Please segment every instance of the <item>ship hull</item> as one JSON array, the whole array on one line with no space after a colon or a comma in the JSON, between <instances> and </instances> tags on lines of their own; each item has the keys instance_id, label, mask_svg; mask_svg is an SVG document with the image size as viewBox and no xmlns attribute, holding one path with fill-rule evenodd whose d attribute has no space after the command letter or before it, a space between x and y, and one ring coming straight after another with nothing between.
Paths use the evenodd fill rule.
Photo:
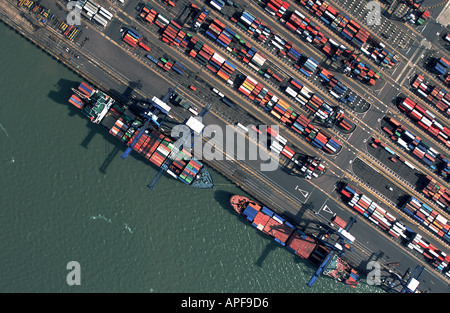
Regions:
<instances>
[{"instance_id":1,"label":"ship hull","mask_svg":"<svg viewBox=\"0 0 450 313\"><path fill-rule=\"evenodd\" d=\"M155 165L159 168L164 168L164 171L174 178L193 187L201 189L209 189L214 187L214 183L211 175L204 165L204 164L192 157L189 152L183 150L177 151L177 155L175 159L168 157L175 148L174 144L176 140L163 134L151 125L138 139L133 146L133 150ZM132 112L126 107L116 102L106 94L101 91L95 89L83 82L78 87L78 89L72 88L74 94L70 97L69 102L83 112L93 123L100 124L106 128L111 135L130 146L134 141L140 131L140 127L144 124L144 120Z\"/></svg>"},{"instance_id":2,"label":"ship hull","mask_svg":"<svg viewBox=\"0 0 450 313\"><path fill-rule=\"evenodd\" d=\"M272 238L293 253L301 258L306 260L315 266L319 266L325 258L330 249L323 245L314 237L305 233L286 220L263 205L246 197L238 195L233 195L230 199L230 203L234 210L240 215L246 218L256 228ZM359 278L356 272L345 262L341 259L337 257L334 263L334 267L327 270L327 276L331 277L353 287L357 285Z\"/></svg>"}]
</instances>

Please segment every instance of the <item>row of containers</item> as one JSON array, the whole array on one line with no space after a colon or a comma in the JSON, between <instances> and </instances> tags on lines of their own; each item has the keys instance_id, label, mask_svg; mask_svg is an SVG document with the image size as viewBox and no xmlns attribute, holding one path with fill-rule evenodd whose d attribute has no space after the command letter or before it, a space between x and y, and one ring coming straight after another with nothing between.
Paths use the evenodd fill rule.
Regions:
<instances>
[{"instance_id":1,"label":"row of containers","mask_svg":"<svg viewBox=\"0 0 450 313\"><path fill-rule=\"evenodd\" d=\"M436 172L437 168L438 159L442 159L441 155L431 146L419 137L399 123L397 120L389 116L387 119L392 128L390 129L386 126L383 127L383 131L390 135L391 140L395 142L404 149L412 154L424 164Z\"/></svg>"},{"instance_id":2,"label":"row of containers","mask_svg":"<svg viewBox=\"0 0 450 313\"><path fill-rule=\"evenodd\" d=\"M298 128L294 127L297 132L305 136L306 140L312 143L316 147L330 154L336 153L341 149L341 144L329 134L308 122L307 127L301 126L300 122L304 122L303 116L295 112L293 108L289 106L286 102L270 92L257 81L250 76L246 76L238 90L257 104L265 108L265 110L289 127L298 126ZM296 125L295 122L299 122Z\"/></svg>"},{"instance_id":3,"label":"row of containers","mask_svg":"<svg viewBox=\"0 0 450 313\"><path fill-rule=\"evenodd\" d=\"M158 60L150 55L148 53L145 57L163 69L167 71L171 69L175 71L177 73L183 76L186 71L186 67L182 64L177 61L173 61L169 59L166 59L162 57Z\"/></svg>"},{"instance_id":4,"label":"row of containers","mask_svg":"<svg viewBox=\"0 0 450 313\"><path fill-rule=\"evenodd\" d=\"M430 264L434 265L435 268L450 277L449 266L450 256L437 248L427 241L419 234L414 231L399 220L365 195L359 192L356 188L346 183L340 191L345 198L348 205L375 225L376 225L392 237L398 239L412 250L415 250L422 254ZM414 197L410 197L406 204L402 208L403 211L414 218L415 215L411 212L417 212L420 209L412 209L411 200L418 201ZM440 227L442 225L443 217L440 217L437 223ZM444 239L445 234L441 237ZM414 206L418 204L414 203Z\"/></svg>"},{"instance_id":5,"label":"row of containers","mask_svg":"<svg viewBox=\"0 0 450 313\"><path fill-rule=\"evenodd\" d=\"M281 154L294 163L299 170L304 174L304 178L309 179L316 178L325 171L325 166L323 161L314 156L309 156L305 158L298 155L288 144L287 139L282 136L277 132L270 127L266 128L267 134L271 138L270 143L270 147L271 152L277 155ZM261 131L258 127L252 126L253 131L254 130L260 135ZM248 130L240 124L238 122L238 126L246 132L248 132ZM299 119L303 119L305 118L302 114Z\"/></svg>"},{"instance_id":6,"label":"row of containers","mask_svg":"<svg viewBox=\"0 0 450 313\"><path fill-rule=\"evenodd\" d=\"M396 56L391 53L386 49L385 45L372 39L368 31L355 21L342 14L327 3L318 0L314 1L310 0L296 0L312 13L316 15L320 20L343 38L359 49L366 47L366 49L371 53L375 51L375 53L379 54L374 61L379 64L385 66L392 67L396 65L398 61Z\"/></svg>"},{"instance_id":7,"label":"row of containers","mask_svg":"<svg viewBox=\"0 0 450 313\"><path fill-rule=\"evenodd\" d=\"M80 35L82 31L78 28L73 25L68 25L66 18L61 19L50 12L50 9L45 7L37 1L25 0L19 0L18 7L22 7L27 8L32 13L39 15L39 20L45 24L50 20L50 26L56 30L64 35L67 39L71 41L75 41Z\"/></svg>"},{"instance_id":8,"label":"row of containers","mask_svg":"<svg viewBox=\"0 0 450 313\"><path fill-rule=\"evenodd\" d=\"M153 8L149 3L145 4L141 7L140 16L140 18L150 26L154 24L158 26L158 27L162 29L168 25L170 21L167 17L153 9Z\"/></svg>"},{"instance_id":9,"label":"row of containers","mask_svg":"<svg viewBox=\"0 0 450 313\"><path fill-rule=\"evenodd\" d=\"M150 52L151 50L143 41L143 36L134 29L130 28L125 31L123 35L122 40L134 49L138 46L145 50L145 51Z\"/></svg>"},{"instance_id":10,"label":"row of containers","mask_svg":"<svg viewBox=\"0 0 450 313\"><path fill-rule=\"evenodd\" d=\"M314 117L318 119L319 122L324 123L332 123L335 121L338 126L348 132L352 132L356 128L356 124L346 117L343 110L332 107L321 97L313 93L308 87L304 86L295 78L291 78L289 84L284 90L287 94L295 99L299 103L314 114Z\"/></svg>"},{"instance_id":11,"label":"row of containers","mask_svg":"<svg viewBox=\"0 0 450 313\"><path fill-rule=\"evenodd\" d=\"M227 60L221 55L216 52L212 48L200 41L198 39L196 36L192 36L190 41L190 45L187 47L187 51L189 51L189 56L193 57L195 60L208 69L226 82L232 86L234 80L230 79L237 67Z\"/></svg>"},{"instance_id":12,"label":"row of containers","mask_svg":"<svg viewBox=\"0 0 450 313\"><path fill-rule=\"evenodd\" d=\"M293 253L317 266L318 266L328 253L328 251L318 243L318 241L312 238L277 214L265 206L249 203L242 213L253 226L264 233L270 236L281 245L286 247Z\"/></svg>"},{"instance_id":13,"label":"row of containers","mask_svg":"<svg viewBox=\"0 0 450 313\"><path fill-rule=\"evenodd\" d=\"M285 2L287 1L275 0L269 0L266 5L265 10L270 14L276 16L280 18L284 15L289 7L289 3Z\"/></svg>"},{"instance_id":14,"label":"row of containers","mask_svg":"<svg viewBox=\"0 0 450 313\"><path fill-rule=\"evenodd\" d=\"M444 75L447 73L450 66L450 62L446 59L443 57L439 58L441 59L435 58L431 58L428 64L429 67L432 68L435 73L439 75Z\"/></svg>"},{"instance_id":15,"label":"row of containers","mask_svg":"<svg viewBox=\"0 0 450 313\"><path fill-rule=\"evenodd\" d=\"M328 39L320 32L320 28L299 11L295 10L285 24L287 28L299 35L306 38L307 41L315 44L319 43L323 45L322 50L325 54L335 60L344 52L351 55L351 51L341 44L332 39ZM380 75L374 71L371 72L370 66L361 63L356 55L352 54L350 58L344 61L350 70L348 74L353 73L359 80L372 86L375 85L376 80L380 78ZM378 47L374 52L374 53L378 53L379 49ZM366 48L361 50L367 52ZM355 59L358 59L357 63L354 62Z\"/></svg>"},{"instance_id":16,"label":"row of containers","mask_svg":"<svg viewBox=\"0 0 450 313\"><path fill-rule=\"evenodd\" d=\"M240 50L232 49L231 52L236 52L236 57L244 59L242 60L256 71L263 66L267 59L248 44L244 45L245 44L240 38L236 38L237 34L231 31L222 24L219 20L215 19L211 23L206 33L209 36L213 39L226 32L228 38L227 43L227 49L232 47L228 46L231 39L235 39L235 41L239 41L241 45ZM303 60L302 65L297 64L293 65L302 73L307 76L309 76L318 68L318 62L311 58L307 58ZM295 61L299 60L302 54L296 50L289 42L285 42L282 38L277 35L275 35L272 41L280 47L289 47L288 56L292 58ZM332 81L331 84L333 88L332 95L344 102L348 101L347 100L339 96L347 90L347 87L338 81ZM310 109L314 112L316 112L318 108ZM242 16L248 16L245 11ZM323 119L326 119L325 115Z\"/></svg>"},{"instance_id":17,"label":"row of containers","mask_svg":"<svg viewBox=\"0 0 450 313\"><path fill-rule=\"evenodd\" d=\"M450 94L440 87L431 85L424 82L424 76L417 74L411 84L413 90L429 103L433 105L448 118L450 115Z\"/></svg>"},{"instance_id":18,"label":"row of containers","mask_svg":"<svg viewBox=\"0 0 450 313\"><path fill-rule=\"evenodd\" d=\"M320 43L323 44L322 51L328 56L335 60L345 51L345 53L350 55L351 51L341 44L332 39L328 39L320 32L320 28L299 11L295 10L285 24L290 30L303 37L309 42L316 44ZM379 77L379 73L378 76L373 76L372 80L362 81L368 83L373 86ZM355 68L354 74L362 76L360 69ZM373 53L374 55L379 53L380 49L378 46ZM346 60L347 66L353 65L351 60ZM362 48L362 52L368 52L366 49ZM362 77L368 76L366 74ZM365 65L362 67L365 69ZM382 54L385 52L380 52Z\"/></svg>"},{"instance_id":19,"label":"row of containers","mask_svg":"<svg viewBox=\"0 0 450 313\"><path fill-rule=\"evenodd\" d=\"M78 0L76 4L75 8L79 9L82 15L88 19L93 21L105 28L106 28L107 24L112 20L113 14L107 10L91 0Z\"/></svg>"},{"instance_id":20,"label":"row of containers","mask_svg":"<svg viewBox=\"0 0 450 313\"><path fill-rule=\"evenodd\" d=\"M418 222L422 225L428 228L434 234L440 238L442 238L445 242L450 243L450 222L446 218L430 207L424 203L421 202L416 198L411 195L402 207L402 209L407 215L412 217Z\"/></svg>"},{"instance_id":21,"label":"row of containers","mask_svg":"<svg viewBox=\"0 0 450 313\"><path fill-rule=\"evenodd\" d=\"M211 20L211 22L205 34L211 38L214 41L238 58L248 65L256 71L260 70L266 62L267 58L256 50L256 49L243 41L240 36L230 29L217 19Z\"/></svg>"},{"instance_id":22,"label":"row of containers","mask_svg":"<svg viewBox=\"0 0 450 313\"><path fill-rule=\"evenodd\" d=\"M132 149L160 168L171 152L174 147L173 140L154 129L154 130L144 132ZM142 122L129 116L118 106L113 106L110 111L117 119L115 123L109 131L113 136L130 145L135 139L139 132L139 127L142 127ZM197 160L193 159L191 154L183 149L179 151L175 160L170 164L167 173L175 178L180 180L187 184L191 184L202 167L202 163Z\"/></svg>"},{"instance_id":23,"label":"row of containers","mask_svg":"<svg viewBox=\"0 0 450 313\"><path fill-rule=\"evenodd\" d=\"M421 105L407 97L403 99L402 98L398 106L400 110L406 114L421 128L429 133L433 137L442 143L447 147L450 147L450 129L445 126L438 120L434 114Z\"/></svg>"},{"instance_id":24,"label":"row of containers","mask_svg":"<svg viewBox=\"0 0 450 313\"><path fill-rule=\"evenodd\" d=\"M179 24L172 20L167 20L164 16L161 23L157 23L158 19L162 16L155 11L154 11L150 5L144 5L141 10L141 17L152 25L153 21L163 30L162 40L166 43L184 48L188 51L190 56L196 59L201 64L217 75L227 83L232 84L232 80L229 79L236 69L236 66L235 66L213 50L213 49L199 41L197 37L187 32L184 32ZM185 72L186 68L178 62L175 62L171 68L180 74ZM146 18L151 14L153 19L150 21Z\"/></svg>"},{"instance_id":25,"label":"row of containers","mask_svg":"<svg viewBox=\"0 0 450 313\"><path fill-rule=\"evenodd\" d=\"M425 177L426 183L423 187L421 191L429 198L437 204L443 209L448 212L450 212L450 191L443 186L433 178L428 175Z\"/></svg>"},{"instance_id":26,"label":"row of containers","mask_svg":"<svg viewBox=\"0 0 450 313\"><path fill-rule=\"evenodd\" d=\"M407 129L395 119L391 117L387 117L386 119L391 125L392 129L388 129L385 125L382 129L391 136L391 139L404 149L409 152L438 174L447 180L450 179L450 162L446 157L439 153L427 143L425 142L419 137Z\"/></svg>"},{"instance_id":27,"label":"row of containers","mask_svg":"<svg viewBox=\"0 0 450 313\"><path fill-rule=\"evenodd\" d=\"M348 89L348 87L341 83L338 78L327 70L323 68L319 68L318 76L321 78L325 86L330 90L330 94L335 97L338 101L345 103L352 103L355 99L354 95L347 94L345 97L344 94Z\"/></svg>"}]
</instances>

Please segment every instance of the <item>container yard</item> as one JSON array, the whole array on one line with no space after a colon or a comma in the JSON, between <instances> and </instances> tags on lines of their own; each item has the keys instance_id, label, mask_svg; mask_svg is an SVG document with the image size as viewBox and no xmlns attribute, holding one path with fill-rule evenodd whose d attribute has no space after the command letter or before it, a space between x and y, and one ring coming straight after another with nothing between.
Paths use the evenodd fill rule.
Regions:
<instances>
[{"instance_id":1,"label":"container yard","mask_svg":"<svg viewBox=\"0 0 450 313\"><path fill-rule=\"evenodd\" d=\"M375 252L403 261L394 266L384 255L378 259L386 270L384 278L398 278L418 265L423 266L423 280L411 290L405 287L401 292L415 292L429 288L437 292L444 290L450 281L448 247L450 243L450 166L448 156L450 149L449 96L446 90L449 78L450 54L437 46L445 39L430 43L432 53L426 55L420 42L425 36L418 31L410 32L419 42L409 50L396 47L361 20L361 14L346 11L341 2L267 0L262 2L224 1L163 1L155 2L128 0L113 2L84 0L76 2L82 18L82 26L68 25L63 17L64 6L58 9L50 1L7 0L2 6L27 17L29 25L18 30L13 19L2 17L6 23L34 41L43 50L86 78L66 96L69 104L95 124L101 124L125 150L122 159L131 153L160 172L147 186L152 190L162 174L193 188L192 194L215 186L207 168L213 168L252 197L233 196L229 202L235 211L277 244L313 266L316 272L307 284L310 288L322 273L355 288L368 271L364 267ZM271 158L278 157L279 167L272 173L256 170L259 161L224 162L199 158L186 148L176 147L177 140L167 132L176 124L186 124L196 117L202 118L203 127L217 123L234 126L245 134L268 135L265 147ZM397 21L403 33L410 27L439 27L427 23L435 18L428 10L420 10L414 23ZM112 82L123 84L138 82L128 94L115 94ZM173 87L166 96L160 94L165 83ZM390 284L380 284L386 291L395 291ZM196 131L191 134L202 135L203 130ZM353 226L353 218L362 220Z\"/></svg>"}]
</instances>

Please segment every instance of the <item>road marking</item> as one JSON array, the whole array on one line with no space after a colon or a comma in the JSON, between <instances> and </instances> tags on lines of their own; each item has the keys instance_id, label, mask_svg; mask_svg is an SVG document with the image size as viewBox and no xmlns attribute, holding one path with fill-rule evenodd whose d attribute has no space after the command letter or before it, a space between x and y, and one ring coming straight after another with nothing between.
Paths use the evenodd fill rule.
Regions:
<instances>
[{"instance_id":1,"label":"road marking","mask_svg":"<svg viewBox=\"0 0 450 313\"><path fill-rule=\"evenodd\" d=\"M299 188L298 189L298 184L295 188L295 190L297 190L306 198L308 197L309 193L308 191L303 190Z\"/></svg>"}]
</instances>

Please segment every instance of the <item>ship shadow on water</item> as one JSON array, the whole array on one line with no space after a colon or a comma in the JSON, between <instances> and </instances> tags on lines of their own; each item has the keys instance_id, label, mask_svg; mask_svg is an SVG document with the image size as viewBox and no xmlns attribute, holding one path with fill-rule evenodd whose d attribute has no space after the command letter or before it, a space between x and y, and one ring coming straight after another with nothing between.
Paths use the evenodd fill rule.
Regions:
<instances>
[{"instance_id":1,"label":"ship shadow on water","mask_svg":"<svg viewBox=\"0 0 450 313\"><path fill-rule=\"evenodd\" d=\"M284 247L283 247L265 234L251 226L251 224L244 218L237 213L233 208L230 203L230 199L235 193L219 190L214 191L214 198L225 210L229 211L229 213L234 215L244 227L249 227L253 229L257 235L264 239L267 243L264 249L260 255L255 261L255 265L262 268L264 262L271 253L277 249L285 249L287 253L291 254L294 262L301 266L301 271L305 274L310 275L311 271L315 271L314 266L305 260L296 255L291 253ZM282 215L288 219L293 216L291 213L289 217L286 213ZM241 194L250 198L255 199L248 195L244 191Z\"/></svg>"}]
</instances>

